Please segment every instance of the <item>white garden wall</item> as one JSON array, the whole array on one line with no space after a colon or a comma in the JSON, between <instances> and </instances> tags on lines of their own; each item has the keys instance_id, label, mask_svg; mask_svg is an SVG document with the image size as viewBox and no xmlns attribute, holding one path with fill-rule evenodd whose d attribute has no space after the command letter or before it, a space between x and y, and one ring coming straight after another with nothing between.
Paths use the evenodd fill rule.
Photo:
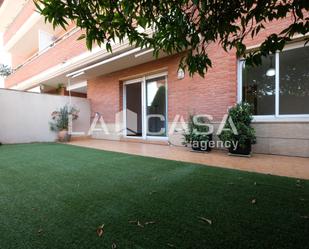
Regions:
<instances>
[{"instance_id":1,"label":"white garden wall","mask_svg":"<svg viewBox=\"0 0 309 249\"><path fill-rule=\"evenodd\" d=\"M5 89L0 89L0 142L4 144L19 143L42 142L48 142L55 141L56 135L54 132L50 131L49 124L51 120L51 113L69 103L69 97L65 96L60 96L45 94L32 93ZM73 122L73 131L81 131L85 132L88 131L90 123L90 105L89 100L82 98L72 97L72 105L80 111L78 119Z\"/></svg>"}]
</instances>

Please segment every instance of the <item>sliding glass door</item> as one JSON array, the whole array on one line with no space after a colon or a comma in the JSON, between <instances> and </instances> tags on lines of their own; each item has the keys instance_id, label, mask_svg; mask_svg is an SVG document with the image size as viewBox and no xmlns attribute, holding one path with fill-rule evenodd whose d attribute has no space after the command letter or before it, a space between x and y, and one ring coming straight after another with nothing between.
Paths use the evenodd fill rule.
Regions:
<instances>
[{"instance_id":1,"label":"sliding glass door","mask_svg":"<svg viewBox=\"0 0 309 249\"><path fill-rule=\"evenodd\" d=\"M166 136L166 78L165 76L156 78L146 80L146 100L147 130L147 136Z\"/></svg>"},{"instance_id":2,"label":"sliding glass door","mask_svg":"<svg viewBox=\"0 0 309 249\"><path fill-rule=\"evenodd\" d=\"M134 83L128 84L126 86L126 99L125 97L126 103L126 136L137 137L142 137L142 82L138 82Z\"/></svg>"},{"instance_id":3,"label":"sliding glass door","mask_svg":"<svg viewBox=\"0 0 309 249\"><path fill-rule=\"evenodd\" d=\"M125 82L124 83L124 107L125 129L125 136L130 137L134 137L146 139L151 137L156 138L165 138L167 134L167 77L165 73L160 75L146 76L142 78Z\"/></svg>"}]
</instances>

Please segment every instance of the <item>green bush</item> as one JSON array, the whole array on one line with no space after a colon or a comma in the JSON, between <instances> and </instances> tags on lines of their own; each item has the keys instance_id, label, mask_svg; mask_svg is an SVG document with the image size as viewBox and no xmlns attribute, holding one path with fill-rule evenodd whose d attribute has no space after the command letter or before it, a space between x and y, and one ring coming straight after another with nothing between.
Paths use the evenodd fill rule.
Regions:
<instances>
[{"instance_id":1,"label":"green bush","mask_svg":"<svg viewBox=\"0 0 309 249\"><path fill-rule=\"evenodd\" d=\"M231 126L229 122L226 122L225 126L224 128L229 130L223 130L219 137L223 142L229 141L233 141L238 142L238 145L242 148L244 148L248 142L249 140L252 144L256 143L256 139L255 132L254 128L250 125L253 119L252 114L252 108L250 104L246 103L240 103L229 109L228 119L231 118L234 124L238 134L234 134L234 133Z\"/></svg>"},{"instance_id":2,"label":"green bush","mask_svg":"<svg viewBox=\"0 0 309 249\"><path fill-rule=\"evenodd\" d=\"M194 115L190 115L189 117L188 126L188 130L183 134L184 138L184 140L183 144L186 145L191 144L194 142L209 142L212 138L211 134L207 134L209 131L209 127L204 125L199 125L194 122ZM204 117L200 116L201 117L197 117L197 121L201 124L201 123L205 124L208 122L207 121Z\"/></svg>"},{"instance_id":3,"label":"green bush","mask_svg":"<svg viewBox=\"0 0 309 249\"><path fill-rule=\"evenodd\" d=\"M76 120L78 117L78 115L79 111L73 107L68 107L67 105L63 107L58 111L54 111L51 115L52 119L52 122L50 122L50 127L51 131L55 131L56 132L64 130L68 130L69 122L69 115L72 115L72 120Z\"/></svg>"}]
</instances>

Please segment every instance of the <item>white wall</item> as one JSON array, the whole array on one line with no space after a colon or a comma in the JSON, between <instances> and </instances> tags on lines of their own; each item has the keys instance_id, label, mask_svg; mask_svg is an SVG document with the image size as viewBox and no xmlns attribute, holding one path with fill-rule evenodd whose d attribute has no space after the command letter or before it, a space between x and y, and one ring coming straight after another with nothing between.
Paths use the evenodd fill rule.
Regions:
<instances>
[{"instance_id":1,"label":"white wall","mask_svg":"<svg viewBox=\"0 0 309 249\"><path fill-rule=\"evenodd\" d=\"M4 63L3 62L3 49L4 51L3 46L3 34L4 33L0 32L0 64ZM3 88L4 86L4 78L0 76L0 88Z\"/></svg>"},{"instance_id":2,"label":"white wall","mask_svg":"<svg viewBox=\"0 0 309 249\"><path fill-rule=\"evenodd\" d=\"M51 113L69 103L69 97L34 93L10 90L0 89L0 142L5 143L19 143L42 142L48 142L55 141L56 137L55 133L50 131L49 124L51 120ZM89 100L82 98L72 97L72 105L80 111L78 119L73 122L73 131L81 131L85 132L88 131L90 123L90 105Z\"/></svg>"}]
</instances>

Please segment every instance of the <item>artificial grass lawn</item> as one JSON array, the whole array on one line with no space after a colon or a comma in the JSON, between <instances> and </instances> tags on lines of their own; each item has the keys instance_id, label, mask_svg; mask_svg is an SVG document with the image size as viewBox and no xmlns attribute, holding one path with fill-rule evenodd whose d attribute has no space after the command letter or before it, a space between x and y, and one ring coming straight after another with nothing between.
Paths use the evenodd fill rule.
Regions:
<instances>
[{"instance_id":1,"label":"artificial grass lawn","mask_svg":"<svg viewBox=\"0 0 309 249\"><path fill-rule=\"evenodd\" d=\"M163 160L82 148L58 144L30 144L0 146L0 249L17 248L45 249L72 248L86 249L105 248L143 248L147 249L180 248L196 249L201 248L264 248L290 248L309 248L309 209L309 182L307 181L223 169L173 161ZM98 237L95 229L105 223L103 237ZM139 220L141 227L133 222ZM254 198L256 203L251 203Z\"/></svg>"}]
</instances>

